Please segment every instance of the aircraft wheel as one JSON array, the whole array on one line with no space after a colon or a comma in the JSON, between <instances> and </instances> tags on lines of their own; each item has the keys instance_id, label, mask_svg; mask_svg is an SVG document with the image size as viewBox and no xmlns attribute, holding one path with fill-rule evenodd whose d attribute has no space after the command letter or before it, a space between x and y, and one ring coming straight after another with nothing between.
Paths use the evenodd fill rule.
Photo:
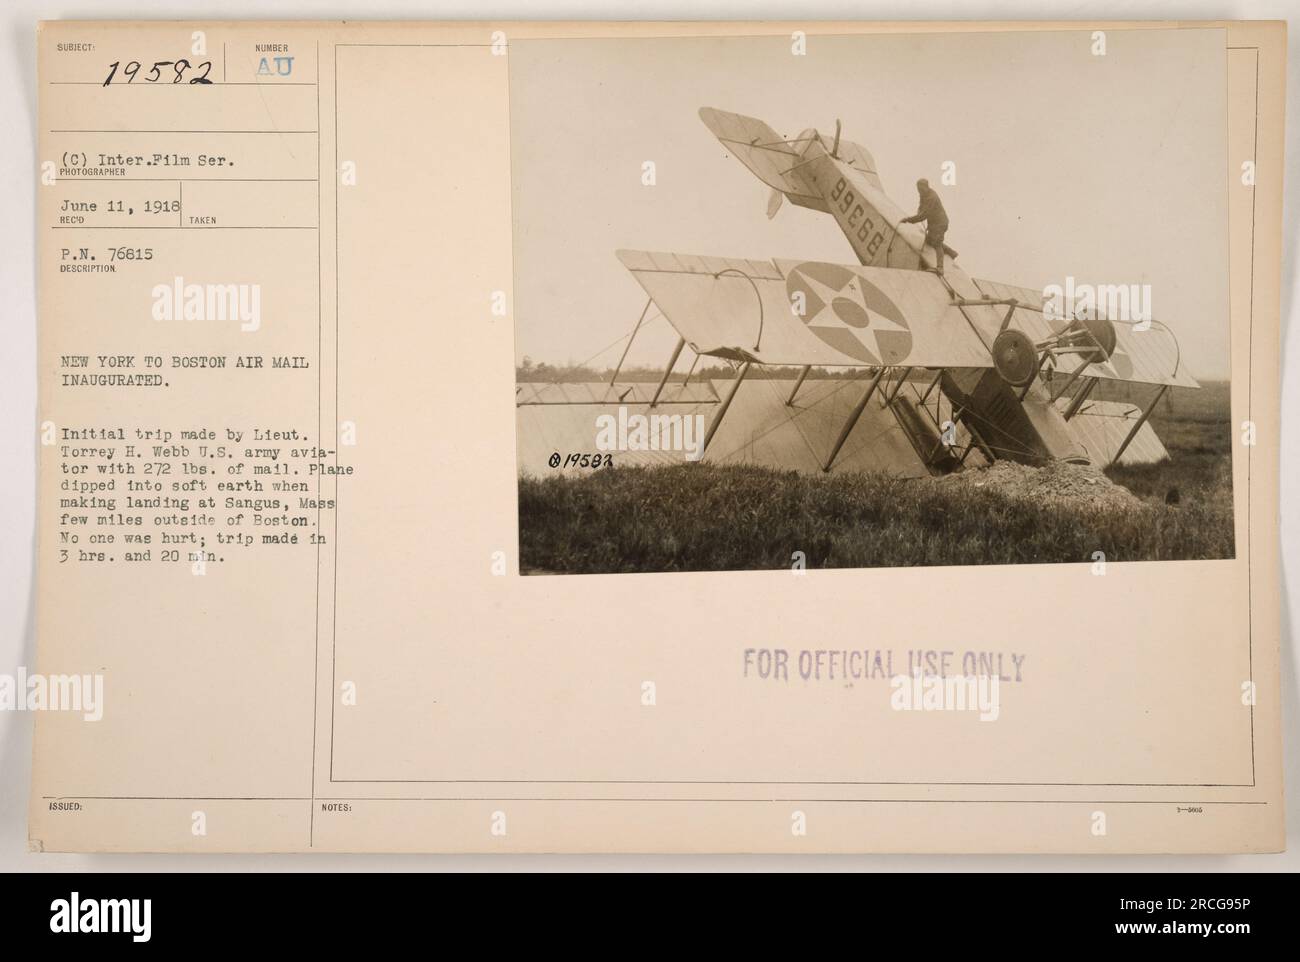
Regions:
<instances>
[{"instance_id":1,"label":"aircraft wheel","mask_svg":"<svg viewBox=\"0 0 1300 962\"><path fill-rule=\"evenodd\" d=\"M1113 324L1109 319L1098 317L1088 317L1081 322L1099 346L1104 356L1101 361L1109 360L1117 345L1117 335Z\"/></svg>"},{"instance_id":2,"label":"aircraft wheel","mask_svg":"<svg viewBox=\"0 0 1300 962\"><path fill-rule=\"evenodd\" d=\"M1013 386L1022 387L1032 382L1038 367L1038 358L1034 343L1024 332L1014 329L1007 329L999 334L995 339L992 346L992 357L994 368L1003 379Z\"/></svg>"}]
</instances>

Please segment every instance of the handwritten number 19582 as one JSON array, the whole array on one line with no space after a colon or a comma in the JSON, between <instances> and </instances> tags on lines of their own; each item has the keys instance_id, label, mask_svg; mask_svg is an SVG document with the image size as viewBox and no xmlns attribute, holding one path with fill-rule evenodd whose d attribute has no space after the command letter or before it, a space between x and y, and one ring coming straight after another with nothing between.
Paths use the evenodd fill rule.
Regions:
<instances>
[{"instance_id":1,"label":"handwritten number 19582","mask_svg":"<svg viewBox=\"0 0 1300 962\"><path fill-rule=\"evenodd\" d=\"M188 79L188 84L212 84L211 80L207 79L212 67L211 61L205 61L195 66L187 60L182 59L175 61L159 61L154 63L144 76L144 82L155 83L166 80L172 84L180 84L185 78L186 72L192 69L203 71ZM109 73L102 85L107 87L118 77L118 82L122 82L118 75L120 67L126 83L134 83L143 65L138 61L131 61L123 68L120 61L115 61L110 66Z\"/></svg>"}]
</instances>

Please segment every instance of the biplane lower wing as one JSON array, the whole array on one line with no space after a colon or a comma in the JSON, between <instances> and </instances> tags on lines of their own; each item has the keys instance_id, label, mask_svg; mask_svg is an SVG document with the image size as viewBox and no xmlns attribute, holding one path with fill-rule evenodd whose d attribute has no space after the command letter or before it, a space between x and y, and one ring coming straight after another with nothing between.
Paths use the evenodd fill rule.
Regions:
<instances>
[{"instance_id":1,"label":"biplane lower wing","mask_svg":"<svg viewBox=\"0 0 1300 962\"><path fill-rule=\"evenodd\" d=\"M1126 465L1151 464L1170 459L1170 455L1149 422L1143 418L1141 407L1127 402L1109 401L1088 401L1070 421L1071 428L1093 463L1108 464L1115 462Z\"/></svg>"},{"instance_id":2,"label":"biplane lower wing","mask_svg":"<svg viewBox=\"0 0 1300 962\"><path fill-rule=\"evenodd\" d=\"M898 396L895 404L869 403L854 417L854 408L873 379L871 372L805 381L788 378L707 379L667 385L652 407L653 383L610 385L606 383L520 383L517 394L517 441L520 473L538 477L591 474L593 467L556 458L558 452L591 451L600 416L626 419L641 416L648 422L648 443L639 449L612 452L609 463L618 467L655 467L689 462L688 452L669 443L686 418L701 416L703 423L720 425L701 459L707 463L757 465L809 474L864 471L914 478L935 474L948 456L942 449L938 427L919 423L926 415L913 401L927 385L920 374L901 391L899 381L888 386ZM969 433L958 425L954 437L960 451L970 443ZM979 451L971 453L968 465L986 463ZM855 418L851 429L839 440L849 418ZM728 395L732 397L724 418L721 409ZM886 396L883 384L876 400ZM941 403L934 391L931 403Z\"/></svg>"},{"instance_id":3,"label":"biplane lower wing","mask_svg":"<svg viewBox=\"0 0 1300 962\"><path fill-rule=\"evenodd\" d=\"M914 271L856 267L818 262L740 260L692 255L624 250L617 255L685 341L698 354L771 365L838 367L991 367L991 357L970 323L954 305L944 284L932 275Z\"/></svg>"}]
</instances>

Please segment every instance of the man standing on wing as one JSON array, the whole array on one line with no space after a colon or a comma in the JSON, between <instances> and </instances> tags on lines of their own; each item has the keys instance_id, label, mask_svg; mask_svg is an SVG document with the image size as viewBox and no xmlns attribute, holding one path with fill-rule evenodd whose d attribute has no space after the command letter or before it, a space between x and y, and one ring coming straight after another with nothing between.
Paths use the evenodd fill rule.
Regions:
<instances>
[{"instance_id":1,"label":"man standing on wing","mask_svg":"<svg viewBox=\"0 0 1300 962\"><path fill-rule=\"evenodd\" d=\"M919 202L917 215L903 219L902 223L916 223L925 220L927 229L925 243L934 248L936 255L936 273L942 277L945 251L952 257L956 258L956 252L944 244L944 238L949 225L948 217L938 194L930 186L927 179L919 179L917 183Z\"/></svg>"}]
</instances>

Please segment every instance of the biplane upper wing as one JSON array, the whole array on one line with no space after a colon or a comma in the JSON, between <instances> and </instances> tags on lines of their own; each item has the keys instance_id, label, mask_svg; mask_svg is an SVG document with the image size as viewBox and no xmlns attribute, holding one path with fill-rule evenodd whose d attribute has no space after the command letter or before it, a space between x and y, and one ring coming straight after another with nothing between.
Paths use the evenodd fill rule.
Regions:
<instances>
[{"instance_id":1,"label":"biplane upper wing","mask_svg":"<svg viewBox=\"0 0 1300 962\"><path fill-rule=\"evenodd\" d=\"M822 212L829 212L820 192L801 171L802 158L797 143L788 142L761 120L708 107L699 110L700 117L712 133L752 172L764 183L788 197L793 203Z\"/></svg>"},{"instance_id":2,"label":"biplane upper wing","mask_svg":"<svg viewBox=\"0 0 1300 962\"><path fill-rule=\"evenodd\" d=\"M1135 329L1134 323L1112 321L1116 334L1116 347L1108 361L1090 364L1081 372L1082 376L1182 387L1200 387L1182 363L1177 340L1169 329L1157 320L1146 330ZM1012 325L1022 330L1037 343L1052 337L1069 325L1070 321L1049 319L1043 314L1044 299L1041 292L997 282L975 279L974 283L983 296L1000 300L1013 298L1025 306L1015 308Z\"/></svg>"},{"instance_id":3,"label":"biplane upper wing","mask_svg":"<svg viewBox=\"0 0 1300 962\"><path fill-rule=\"evenodd\" d=\"M623 250L617 255L695 353L775 365L851 366L992 367L989 352L971 324L952 303L946 287L933 275L915 271L813 262L740 260L694 255Z\"/></svg>"}]
</instances>

